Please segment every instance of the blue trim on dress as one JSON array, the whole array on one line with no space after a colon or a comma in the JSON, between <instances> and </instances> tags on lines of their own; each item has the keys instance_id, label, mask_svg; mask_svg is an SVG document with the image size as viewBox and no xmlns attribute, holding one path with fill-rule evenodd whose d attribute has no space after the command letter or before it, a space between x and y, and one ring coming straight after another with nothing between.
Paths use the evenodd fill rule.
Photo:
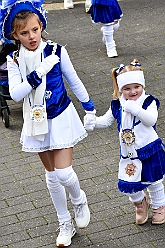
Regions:
<instances>
[{"instance_id":1,"label":"blue trim on dress","mask_svg":"<svg viewBox=\"0 0 165 248\"><path fill-rule=\"evenodd\" d=\"M152 155L153 155L157 152L161 150L162 150L162 141L159 137L158 139L150 143L144 147L141 148L136 150L137 152L137 153L139 160L143 161L143 160L148 158Z\"/></svg>"},{"instance_id":2,"label":"blue trim on dress","mask_svg":"<svg viewBox=\"0 0 165 248\"><path fill-rule=\"evenodd\" d=\"M151 184L144 184L140 182L129 182L119 179L118 183L118 187L120 191L126 193L131 193L129 194L135 193L139 191L141 191L148 187Z\"/></svg>"}]
</instances>

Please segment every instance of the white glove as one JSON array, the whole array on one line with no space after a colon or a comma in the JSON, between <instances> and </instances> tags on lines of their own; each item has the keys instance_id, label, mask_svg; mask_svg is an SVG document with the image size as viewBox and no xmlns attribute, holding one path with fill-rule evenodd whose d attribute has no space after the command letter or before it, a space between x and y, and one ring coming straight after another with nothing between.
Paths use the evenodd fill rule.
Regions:
<instances>
[{"instance_id":1,"label":"white glove","mask_svg":"<svg viewBox=\"0 0 165 248\"><path fill-rule=\"evenodd\" d=\"M96 117L96 121L95 128L106 128L112 125L113 121L114 123L116 119L113 117L111 107L110 107L106 113L102 116Z\"/></svg>"},{"instance_id":2,"label":"white glove","mask_svg":"<svg viewBox=\"0 0 165 248\"><path fill-rule=\"evenodd\" d=\"M138 115L142 108L142 107L137 104L134 100L127 100L124 105L124 111L129 112L133 115L136 116Z\"/></svg>"},{"instance_id":3,"label":"white glove","mask_svg":"<svg viewBox=\"0 0 165 248\"><path fill-rule=\"evenodd\" d=\"M40 65L36 70L36 72L39 78L40 78L45 75L52 69L54 65L58 63L60 59L59 58L57 55L53 54L49 55L48 57L44 58Z\"/></svg>"},{"instance_id":4,"label":"white glove","mask_svg":"<svg viewBox=\"0 0 165 248\"><path fill-rule=\"evenodd\" d=\"M96 111L95 109L92 111L86 111L85 110L86 114L84 117L84 128L88 131L93 131L94 128L96 123L96 118L95 113L96 115Z\"/></svg>"}]
</instances>

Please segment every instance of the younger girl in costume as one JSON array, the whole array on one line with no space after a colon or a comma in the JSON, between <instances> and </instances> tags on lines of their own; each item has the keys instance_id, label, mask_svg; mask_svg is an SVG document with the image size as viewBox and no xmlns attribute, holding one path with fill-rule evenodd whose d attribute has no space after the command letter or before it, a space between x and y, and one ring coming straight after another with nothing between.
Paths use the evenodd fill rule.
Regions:
<instances>
[{"instance_id":1,"label":"younger girl in costume","mask_svg":"<svg viewBox=\"0 0 165 248\"><path fill-rule=\"evenodd\" d=\"M111 125L117 119L120 144L120 157L118 177L119 178L118 185L120 191L128 195L131 202L133 202L136 208L136 224L144 224L148 219L148 214L149 202L143 190L147 189L149 195L151 206L153 211L152 224L160 224L165 223L165 198L164 187L162 182L165 175L165 153L162 141L158 136L155 128L158 115L159 100L151 95L145 93L145 80L141 65L136 59L127 66L121 65L119 66L121 67L112 69L112 74L114 85L114 100L112 100L109 110L102 116L96 118L95 128L105 128ZM120 92L122 93L120 97Z\"/></svg>"},{"instance_id":2,"label":"younger girl in costume","mask_svg":"<svg viewBox=\"0 0 165 248\"><path fill-rule=\"evenodd\" d=\"M116 49L116 45L113 36L114 32L118 30L119 26L119 22L121 19L122 15L122 11L119 5L117 0L90 0L92 1L92 5L90 9L91 17L93 22L96 23L100 23L103 25L101 29L101 30L103 34L103 42L105 43L108 57L112 58L118 56Z\"/></svg>"},{"instance_id":3,"label":"younger girl in costume","mask_svg":"<svg viewBox=\"0 0 165 248\"><path fill-rule=\"evenodd\" d=\"M70 87L80 101L86 113L85 120L95 119L95 111L94 106L84 86L75 71L65 48L58 44L50 41L44 41L41 37L42 30L46 28L47 22L45 12L42 8L40 2L24 1L13 2L6 4L7 11L4 10L4 21L2 29L4 37L8 39L14 38L19 44L18 50L7 57L8 75L10 96L16 101L23 99L23 114L24 122L21 135L22 150L26 152L37 152L45 168L46 176L46 182L54 205L56 210L60 226L60 231L55 244L63 247L71 245L71 239L76 232L67 205L66 190L69 194L69 197L73 205L75 216L75 222L79 228L83 228L87 226L90 220L90 215L85 192L81 190L78 178L72 166L72 155L74 145L87 136L87 134L70 98L68 97L66 89L64 85L63 76L65 77Z\"/></svg>"}]
</instances>

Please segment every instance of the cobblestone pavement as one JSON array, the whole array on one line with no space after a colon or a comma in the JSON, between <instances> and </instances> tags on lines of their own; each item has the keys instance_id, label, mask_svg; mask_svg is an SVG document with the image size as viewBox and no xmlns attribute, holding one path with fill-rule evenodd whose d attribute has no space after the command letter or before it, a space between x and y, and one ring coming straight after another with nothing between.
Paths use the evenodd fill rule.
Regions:
<instances>
[{"instance_id":1,"label":"cobblestone pavement","mask_svg":"<svg viewBox=\"0 0 165 248\"><path fill-rule=\"evenodd\" d=\"M111 76L111 69L121 63L127 64L135 58L139 59L145 69L146 85L146 91L159 98L161 103L157 128L160 137L165 141L165 17L165 0L124 0L119 2L124 14L119 30L115 34L115 38L119 57L111 59L107 57L100 30L101 26L92 24L89 14L85 14L84 1L75 2L75 8L71 10L63 10L63 1L45 1L45 6L48 11L48 33L46 37L66 46L77 73L84 83L94 102L97 110L97 115L101 115L108 109L113 90ZM77 235L73 238L71 247L76 248L92 247L90 248L103 247L165 248L165 225L151 226L151 211L149 221L144 225L138 227L135 223L134 206L129 202L128 198L117 190L117 177L119 153L119 145L116 124L109 128L90 132L87 138L77 145L74 150L73 166L79 177L81 186L87 194L91 215L91 221L87 229L77 230ZM58 226L57 217L46 187L43 167L36 154L22 153L19 141L22 123L22 102L16 103L8 101L11 113L10 118L10 126L7 130L0 121L0 183L1 197L0 202L1 212L0 227L1 225L0 248L34 248L39 247L52 248L56 247L55 242L57 235L56 230ZM73 93L68 89L69 94L73 101L82 119L85 113ZM68 202L69 208L73 214L70 202Z\"/></svg>"}]
</instances>

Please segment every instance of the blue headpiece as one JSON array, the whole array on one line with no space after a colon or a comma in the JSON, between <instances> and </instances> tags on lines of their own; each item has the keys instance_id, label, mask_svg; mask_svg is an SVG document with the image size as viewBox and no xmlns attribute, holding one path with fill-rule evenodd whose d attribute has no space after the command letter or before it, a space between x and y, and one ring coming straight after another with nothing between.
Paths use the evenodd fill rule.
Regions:
<instances>
[{"instance_id":1,"label":"blue headpiece","mask_svg":"<svg viewBox=\"0 0 165 248\"><path fill-rule=\"evenodd\" d=\"M11 35L12 29L12 22L15 16L19 13L23 11L30 11L38 15L39 18L43 25L43 29L45 29L47 25L47 22L46 11L42 8L43 0L33 0L29 1L23 0L16 1L18 0L2 0L2 4L0 6L0 39L3 38L11 40L12 39Z\"/></svg>"}]
</instances>

